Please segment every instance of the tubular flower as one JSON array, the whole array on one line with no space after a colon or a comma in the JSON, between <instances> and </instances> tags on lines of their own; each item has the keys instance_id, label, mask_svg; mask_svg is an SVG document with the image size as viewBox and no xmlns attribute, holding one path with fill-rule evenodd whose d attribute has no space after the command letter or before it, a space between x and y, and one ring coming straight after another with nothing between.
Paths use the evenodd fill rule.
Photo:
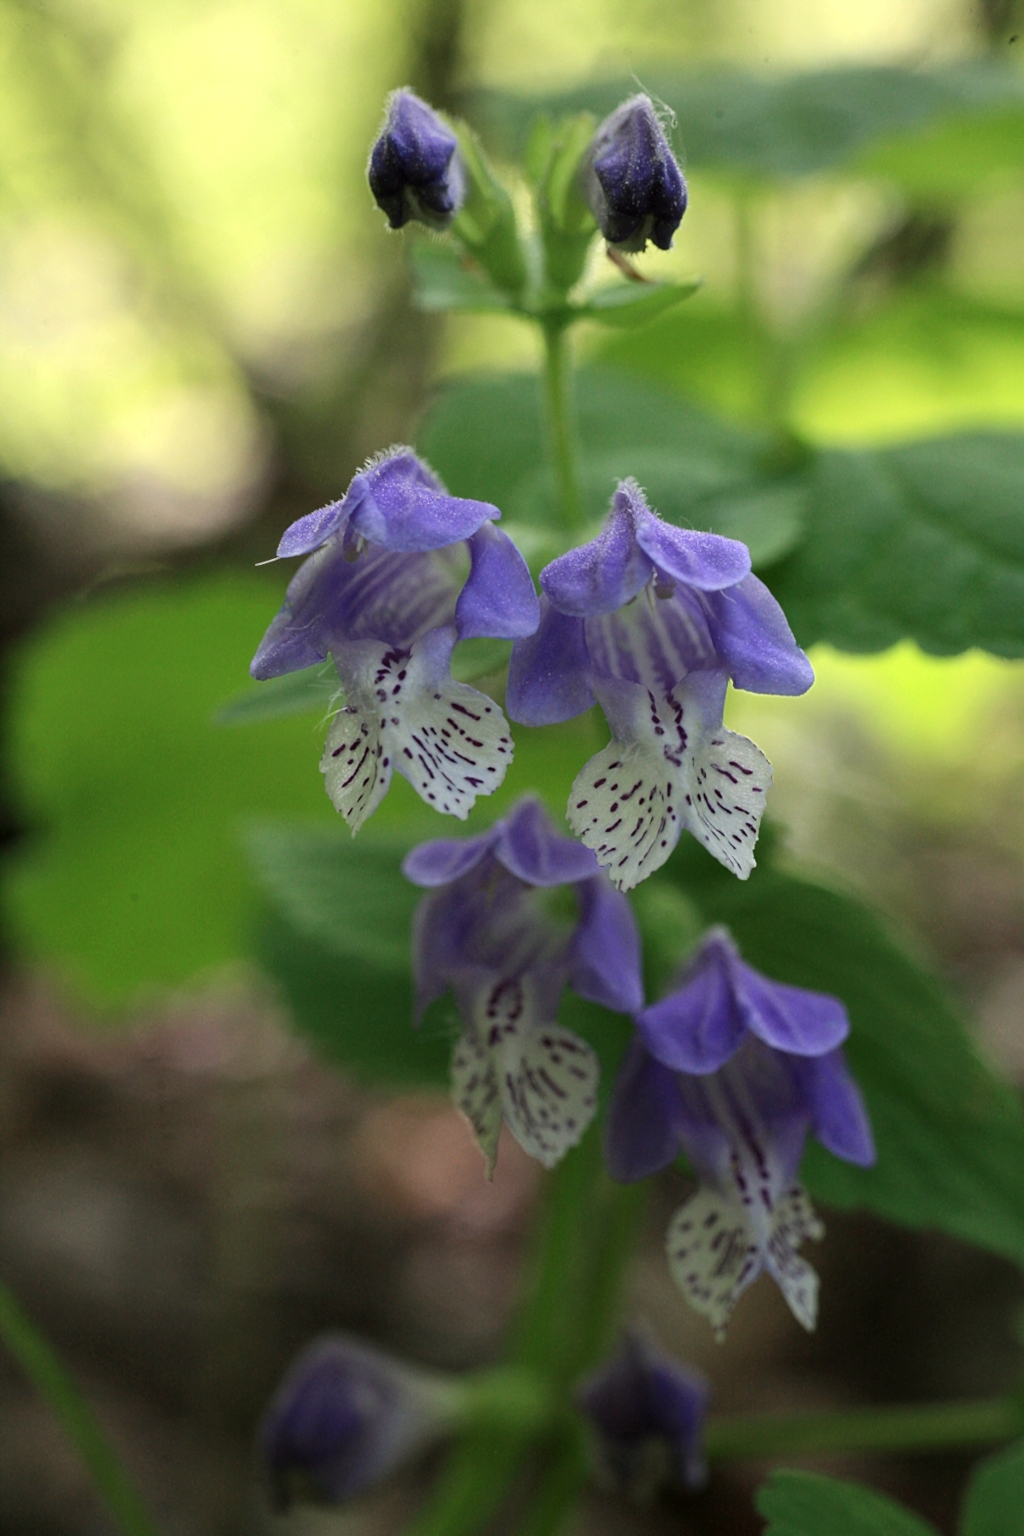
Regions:
<instances>
[{"instance_id":1,"label":"tubular flower","mask_svg":"<svg viewBox=\"0 0 1024 1536\"><path fill-rule=\"evenodd\" d=\"M399 89L389 96L384 126L371 151L367 172L370 188L378 205L386 214L391 227L398 230L412 218L438 231L447 227L461 207L465 197L465 176L455 135L427 104L408 89Z\"/></svg>"},{"instance_id":2,"label":"tubular flower","mask_svg":"<svg viewBox=\"0 0 1024 1536\"><path fill-rule=\"evenodd\" d=\"M555 833L540 803L528 797L486 833L468 840L445 839L423 844L408 855L402 868L408 879L431 890L417 909L414 930L414 964L418 1014L451 987L464 1028L452 1058L452 1096L472 1127L492 1173L503 1118L523 1149L550 1168L580 1139L595 1113L599 1066L595 1054L581 1038L556 1023L559 999L566 984L583 997L620 1012L635 1012L642 1004L639 939L628 902L611 888L590 851ZM571 886L573 913L562 915L550 898L555 887Z\"/></svg>"},{"instance_id":3,"label":"tubular flower","mask_svg":"<svg viewBox=\"0 0 1024 1536\"><path fill-rule=\"evenodd\" d=\"M584 194L599 227L610 245L625 253L643 252L649 239L662 250L670 249L687 205L687 187L649 97L642 93L622 103L598 128L583 163Z\"/></svg>"},{"instance_id":4,"label":"tubular flower","mask_svg":"<svg viewBox=\"0 0 1024 1536\"><path fill-rule=\"evenodd\" d=\"M872 1135L863 1102L837 1042L848 1032L845 1011L836 999L773 982L741 962L726 935L719 931L710 934L679 989L638 1016L638 1030L615 1087L606 1132L606 1157L612 1177L629 1182L659 1171L684 1151L700 1180L700 1188L673 1216L666 1239L670 1271L691 1305L708 1318L719 1340L741 1294L766 1269L777 1282L794 1316L808 1330L816 1326L818 1277L797 1251L805 1238L820 1238L824 1231L796 1177L809 1132L836 1156L863 1167L875 1161Z\"/></svg>"},{"instance_id":5,"label":"tubular flower","mask_svg":"<svg viewBox=\"0 0 1024 1536\"><path fill-rule=\"evenodd\" d=\"M455 1386L439 1376L417 1370L345 1335L327 1335L315 1341L293 1362L265 1413L258 1434L258 1452L269 1477L272 1500L279 1510L299 1500L332 1503L344 1502L382 1481L406 1460L446 1433L458 1420L460 1397Z\"/></svg>"},{"instance_id":6,"label":"tubular flower","mask_svg":"<svg viewBox=\"0 0 1024 1536\"><path fill-rule=\"evenodd\" d=\"M333 658L346 700L329 727L321 764L328 795L354 833L381 803L396 767L432 807L465 820L477 796L498 788L512 757L512 745L502 711L488 696L450 677L450 657L457 640L481 636L513 638L530 634L538 622L537 599L527 567L512 542L492 524L501 513L490 504L453 497L409 448L394 448L359 471L342 499L297 521L283 534L278 556L310 555L288 587L284 605L266 633L249 670L263 680Z\"/></svg>"},{"instance_id":7,"label":"tubular flower","mask_svg":"<svg viewBox=\"0 0 1024 1536\"><path fill-rule=\"evenodd\" d=\"M707 1474L700 1441L709 1393L707 1382L700 1374L661 1351L643 1332L629 1329L618 1351L580 1384L575 1393L576 1405L588 1421L592 1431L597 1473L601 1481L641 1503L651 1497L662 1483L673 1480L688 1488L700 1487Z\"/></svg>"},{"instance_id":8,"label":"tubular flower","mask_svg":"<svg viewBox=\"0 0 1024 1536\"><path fill-rule=\"evenodd\" d=\"M684 827L742 880L748 877L772 767L756 745L722 726L727 681L749 691L793 695L805 692L814 674L770 591L751 573L747 546L721 536L675 528L653 514L635 480L621 481L601 535L551 563L541 573L540 627L513 647L506 704L511 719L533 726L566 720L599 701L613 734L611 744L588 762L573 784L567 813L570 824L622 890L633 887L666 861Z\"/></svg>"}]
</instances>

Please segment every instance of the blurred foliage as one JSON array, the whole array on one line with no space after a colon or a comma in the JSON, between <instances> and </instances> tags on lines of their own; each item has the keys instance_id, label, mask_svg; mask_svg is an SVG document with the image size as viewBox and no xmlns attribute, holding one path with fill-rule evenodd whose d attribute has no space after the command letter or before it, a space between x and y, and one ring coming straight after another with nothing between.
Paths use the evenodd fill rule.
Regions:
<instances>
[{"instance_id":1,"label":"blurred foliage","mask_svg":"<svg viewBox=\"0 0 1024 1536\"><path fill-rule=\"evenodd\" d=\"M839 1536L936 1536L935 1528L890 1499L859 1484L834 1479L812 1473L783 1470L775 1472L770 1481L756 1496L757 1509L768 1521L764 1536Z\"/></svg>"},{"instance_id":2,"label":"blurred foliage","mask_svg":"<svg viewBox=\"0 0 1024 1536\"><path fill-rule=\"evenodd\" d=\"M987 171L1017 167L1024 152L1024 83L1015 72L980 63L955 65L929 72L889 67L845 67L772 78L736 70L672 73L656 69L642 72L642 88L673 116L677 144L682 147L685 166L758 179L805 177L838 167L890 177L913 191L950 193L972 188ZM637 89L637 75L590 82L572 91L534 96L489 92L479 94L474 107L495 138L510 154L522 145L531 119L538 110L559 113L589 109L601 118Z\"/></svg>"},{"instance_id":3,"label":"blurred foliage","mask_svg":"<svg viewBox=\"0 0 1024 1536\"><path fill-rule=\"evenodd\" d=\"M1006 1450L981 1462L974 1470L964 1501L960 1536L1024 1536L1024 1442L1019 1442Z\"/></svg>"}]
</instances>

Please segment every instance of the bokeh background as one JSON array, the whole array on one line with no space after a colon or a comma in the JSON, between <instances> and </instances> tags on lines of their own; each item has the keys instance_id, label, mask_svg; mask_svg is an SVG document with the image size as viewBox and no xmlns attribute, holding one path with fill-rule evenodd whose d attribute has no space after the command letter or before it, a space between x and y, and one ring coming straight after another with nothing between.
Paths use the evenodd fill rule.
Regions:
<instances>
[{"instance_id":1,"label":"bokeh background","mask_svg":"<svg viewBox=\"0 0 1024 1536\"><path fill-rule=\"evenodd\" d=\"M424 315L411 306L402 245L372 206L362 173L387 90L401 83L487 127L508 95L595 91L594 81L740 69L760 77L864 62L937 69L972 60L1013 72L1024 53L1024 12L1005 0L384 0L372 7L345 0L0 0L0 830L3 840L3 975L0 996L0 1252L5 1276L63 1351L172 1534L395 1532L422 1492L429 1465L341 1514L301 1511L274 1521L261 1506L250 1450L254 1422L286 1360L316 1330L346 1326L432 1365L469 1366L495 1358L514 1298L538 1177L510 1142L490 1188L462 1123L438 1095L371 1093L321 1058L293 1028L288 998L254 943L265 909L242 844L255 820L334 817L320 784L315 716L218 726L284 586L282 567L260 568L289 520L339 495L363 457L393 441L414 441L448 382L476 368L535 368L534 336L511 318ZM691 163L691 206L673 252L644 257L644 271L705 280L699 295L670 317L625 337L582 332L581 360L634 373L746 424L770 420L780 386L766 359L788 359L789 426L815 443L882 443L974 426L1024 426L1024 108L995 115L966 147L955 125L922 144L914 175L866 164L764 181ZM874 901L910 950L946 977L996 1067L1024 1086L1024 666L975 653L941 660L906 645L872 658L815 650L818 683L806 700L733 699L732 724L754 736L776 763L773 808L790 863ZM819 1333L804 1339L769 1285L747 1296L721 1349L670 1289L660 1233L682 1185L670 1174L657 1190L628 1305L711 1377L721 1410L827 1406L1007 1391L1020 1371L1021 1282L1010 1267L959 1244L836 1214L819 1257L826 1297ZM0 1361L0 1526L12 1536L99 1536L112 1528L48 1410L7 1360ZM579 1533L757 1532L750 1496L763 1468L718 1470L707 1492L638 1513L596 1493L579 1515ZM888 1488L951 1533L968 1459L952 1456L815 1462ZM400 783L379 818L411 814Z\"/></svg>"}]
</instances>

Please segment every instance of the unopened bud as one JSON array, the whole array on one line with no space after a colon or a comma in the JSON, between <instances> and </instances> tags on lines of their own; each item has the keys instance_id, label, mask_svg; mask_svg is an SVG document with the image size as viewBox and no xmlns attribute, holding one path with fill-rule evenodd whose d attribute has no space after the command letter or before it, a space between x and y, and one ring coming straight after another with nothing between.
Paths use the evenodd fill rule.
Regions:
<instances>
[{"instance_id":1,"label":"unopened bud","mask_svg":"<svg viewBox=\"0 0 1024 1536\"><path fill-rule=\"evenodd\" d=\"M406 88L390 95L384 127L371 152L367 173L371 191L392 227L398 230L413 218L438 231L447 227L462 205L465 195L465 179L456 135L427 104Z\"/></svg>"},{"instance_id":2,"label":"unopened bud","mask_svg":"<svg viewBox=\"0 0 1024 1536\"><path fill-rule=\"evenodd\" d=\"M706 1474L700 1439L709 1390L702 1376L662 1352L648 1337L636 1330L629 1330L616 1354L584 1380L575 1393L576 1404L592 1429L598 1479L640 1502L652 1496L662 1482L673 1481L691 1488L701 1485Z\"/></svg>"},{"instance_id":3,"label":"unopened bud","mask_svg":"<svg viewBox=\"0 0 1024 1536\"><path fill-rule=\"evenodd\" d=\"M611 246L626 253L643 252L649 239L663 250L669 249L687 206L687 186L648 95L640 94L622 103L597 129L583 167L585 196L603 235Z\"/></svg>"},{"instance_id":4,"label":"unopened bud","mask_svg":"<svg viewBox=\"0 0 1024 1536\"><path fill-rule=\"evenodd\" d=\"M295 1360L278 1389L261 1423L258 1439L259 1453L269 1476L272 1500L279 1510L297 1501L340 1503L369 1489L430 1443L442 1436L458 1419L462 1394L456 1385L442 1377L419 1371L343 1334L320 1337Z\"/></svg>"}]
</instances>

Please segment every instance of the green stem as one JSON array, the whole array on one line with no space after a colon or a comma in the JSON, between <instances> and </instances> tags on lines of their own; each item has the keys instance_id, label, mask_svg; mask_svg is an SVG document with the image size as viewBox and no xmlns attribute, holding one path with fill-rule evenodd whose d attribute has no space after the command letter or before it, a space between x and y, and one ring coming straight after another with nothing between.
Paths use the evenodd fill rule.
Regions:
<instances>
[{"instance_id":1,"label":"green stem","mask_svg":"<svg viewBox=\"0 0 1024 1536\"><path fill-rule=\"evenodd\" d=\"M578 1423L568 1411L567 1400L572 1384L603 1352L614 1324L622 1273L630 1255L632 1233L644 1198L641 1186L615 1186L603 1172L600 1136L593 1126L580 1145L566 1156L548 1178L535 1249L528 1266L527 1299L514 1333L509 1355L512 1368L541 1377L552 1393L552 1411L499 1429L494 1423L472 1427L457 1445L428 1505L407 1531L405 1536L479 1536L512 1488L530 1449L547 1441L553 1453L538 1494L548 1520L559 1520L572 1506L585 1479L585 1464L581 1459ZM558 1529L553 1525L536 1527L538 1532Z\"/></svg>"},{"instance_id":2,"label":"green stem","mask_svg":"<svg viewBox=\"0 0 1024 1536\"><path fill-rule=\"evenodd\" d=\"M926 1450L955 1445L981 1444L1009 1439L1024 1433L1024 1407L1013 1398L1005 1398L829 1413L784 1415L744 1415L710 1420L706 1428L705 1447L710 1460L772 1458L785 1455L858 1450Z\"/></svg>"},{"instance_id":3,"label":"green stem","mask_svg":"<svg viewBox=\"0 0 1024 1536\"><path fill-rule=\"evenodd\" d=\"M562 322L556 319L542 321L545 348L544 367L544 384L546 431L550 461L557 489L561 517L566 527L575 530L582 526L585 516L580 486L575 427L571 394L571 368L568 330Z\"/></svg>"},{"instance_id":4,"label":"green stem","mask_svg":"<svg viewBox=\"0 0 1024 1536\"><path fill-rule=\"evenodd\" d=\"M578 1430L566 1442L551 1462L532 1498L530 1508L519 1529L518 1536L558 1536L588 1482L589 1466L585 1440Z\"/></svg>"},{"instance_id":5,"label":"green stem","mask_svg":"<svg viewBox=\"0 0 1024 1536\"><path fill-rule=\"evenodd\" d=\"M29 1378L51 1406L83 1460L101 1496L126 1536L157 1536L157 1529L141 1499L92 1412L49 1344L32 1323L11 1291L0 1281L0 1335Z\"/></svg>"}]
</instances>

